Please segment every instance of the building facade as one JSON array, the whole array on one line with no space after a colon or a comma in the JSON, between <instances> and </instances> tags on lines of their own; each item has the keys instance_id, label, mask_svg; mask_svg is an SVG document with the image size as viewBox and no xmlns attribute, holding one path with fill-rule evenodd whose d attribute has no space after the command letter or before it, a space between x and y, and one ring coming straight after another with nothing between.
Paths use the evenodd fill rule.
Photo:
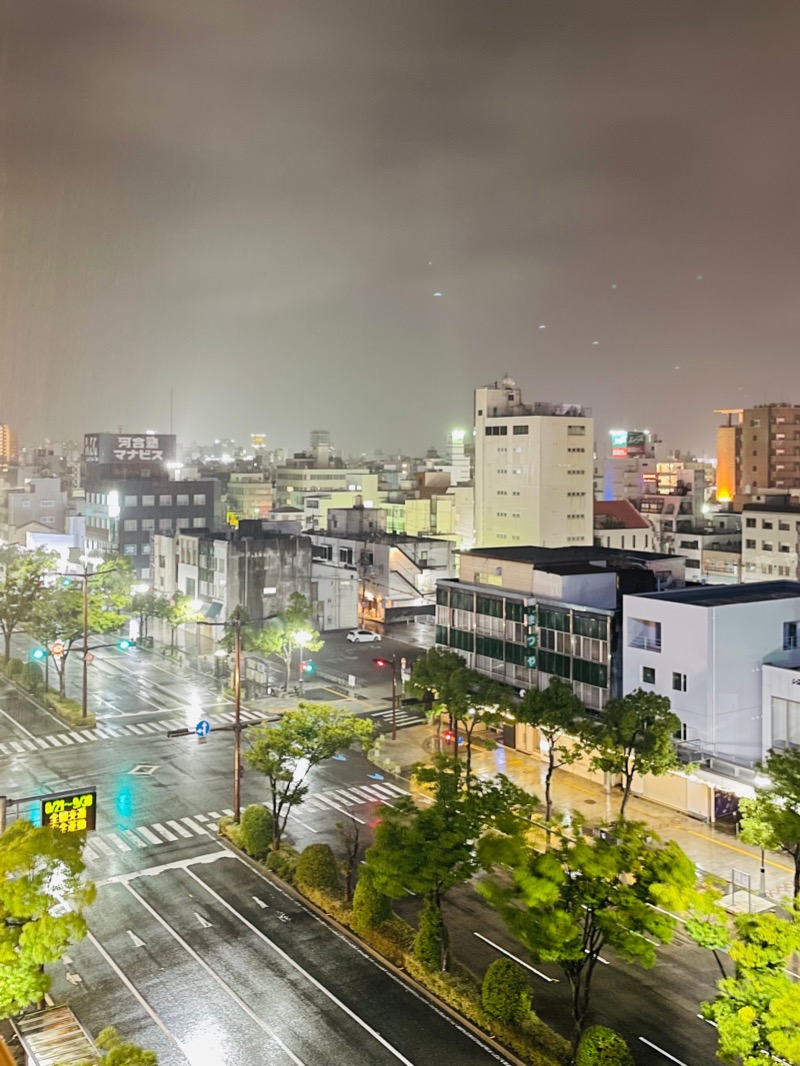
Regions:
<instances>
[{"instance_id":1,"label":"building facade","mask_svg":"<svg viewBox=\"0 0 800 1066\"><path fill-rule=\"evenodd\" d=\"M742 510L742 580L746 582L759 582L776 578L787 578L800 581L800 503L791 504L787 501L783 503L745 504Z\"/></svg>"},{"instance_id":2,"label":"building facade","mask_svg":"<svg viewBox=\"0 0 800 1066\"><path fill-rule=\"evenodd\" d=\"M738 428L741 437L738 493L745 496L756 494L765 489L775 489L787 491L800 491L800 405L770 403L743 410L741 424Z\"/></svg>"},{"instance_id":3,"label":"building facade","mask_svg":"<svg viewBox=\"0 0 800 1066\"><path fill-rule=\"evenodd\" d=\"M587 408L546 403L523 404L521 391L511 378L475 391L475 508L476 544L480 547L534 544L549 547L593 544L593 420Z\"/></svg>"}]
</instances>

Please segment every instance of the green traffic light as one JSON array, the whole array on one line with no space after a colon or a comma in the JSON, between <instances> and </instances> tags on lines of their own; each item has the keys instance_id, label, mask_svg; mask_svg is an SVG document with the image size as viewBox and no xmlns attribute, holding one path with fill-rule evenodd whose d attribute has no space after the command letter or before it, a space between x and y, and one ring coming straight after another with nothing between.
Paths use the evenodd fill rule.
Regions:
<instances>
[{"instance_id":1,"label":"green traffic light","mask_svg":"<svg viewBox=\"0 0 800 1066\"><path fill-rule=\"evenodd\" d=\"M118 642L118 647L122 650L128 650L133 646L133 642L130 639L124 638Z\"/></svg>"},{"instance_id":2,"label":"green traffic light","mask_svg":"<svg viewBox=\"0 0 800 1066\"><path fill-rule=\"evenodd\" d=\"M306 660L303 664L304 673L309 674L313 674L315 671L315 663L311 660Z\"/></svg>"},{"instance_id":3,"label":"green traffic light","mask_svg":"<svg viewBox=\"0 0 800 1066\"><path fill-rule=\"evenodd\" d=\"M47 652L42 648L36 648L31 652L31 656L34 660L38 660L40 661L46 659Z\"/></svg>"}]
</instances>

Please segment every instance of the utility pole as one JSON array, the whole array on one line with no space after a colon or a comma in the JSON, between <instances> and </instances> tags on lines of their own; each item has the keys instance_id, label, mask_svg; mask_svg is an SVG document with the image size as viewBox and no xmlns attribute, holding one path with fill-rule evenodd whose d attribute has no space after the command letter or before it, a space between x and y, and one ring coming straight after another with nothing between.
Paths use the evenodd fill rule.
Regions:
<instances>
[{"instance_id":1,"label":"utility pole","mask_svg":"<svg viewBox=\"0 0 800 1066\"><path fill-rule=\"evenodd\" d=\"M0 796L0 836L5 832L7 821L7 797L3 795L4 796Z\"/></svg>"},{"instance_id":2,"label":"utility pole","mask_svg":"<svg viewBox=\"0 0 800 1066\"><path fill-rule=\"evenodd\" d=\"M392 740L396 740L397 736L397 668L398 666L396 654L392 653L392 664Z\"/></svg>"},{"instance_id":3,"label":"utility pole","mask_svg":"<svg viewBox=\"0 0 800 1066\"><path fill-rule=\"evenodd\" d=\"M233 685L234 691L234 783L233 801L234 821L237 825L240 821L240 813L241 803L240 799L241 775L241 730L240 711L241 689L241 618L237 616L234 622L234 632L235 636Z\"/></svg>"},{"instance_id":4,"label":"utility pole","mask_svg":"<svg viewBox=\"0 0 800 1066\"><path fill-rule=\"evenodd\" d=\"M82 575L83 585L82 591L83 595L82 610L83 631L82 680L82 718L86 718L88 711L88 655L89 651L88 640L89 636L88 621L88 586L89 574L86 564Z\"/></svg>"}]
</instances>

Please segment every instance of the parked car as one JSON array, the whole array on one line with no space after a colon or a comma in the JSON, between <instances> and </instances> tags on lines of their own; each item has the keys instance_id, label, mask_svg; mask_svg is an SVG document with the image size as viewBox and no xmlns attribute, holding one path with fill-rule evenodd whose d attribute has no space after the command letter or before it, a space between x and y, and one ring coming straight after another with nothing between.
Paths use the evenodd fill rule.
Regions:
<instances>
[{"instance_id":1,"label":"parked car","mask_svg":"<svg viewBox=\"0 0 800 1066\"><path fill-rule=\"evenodd\" d=\"M362 629L353 629L348 632L346 638L348 642L357 643L361 643L380 642L382 638L379 633Z\"/></svg>"}]
</instances>

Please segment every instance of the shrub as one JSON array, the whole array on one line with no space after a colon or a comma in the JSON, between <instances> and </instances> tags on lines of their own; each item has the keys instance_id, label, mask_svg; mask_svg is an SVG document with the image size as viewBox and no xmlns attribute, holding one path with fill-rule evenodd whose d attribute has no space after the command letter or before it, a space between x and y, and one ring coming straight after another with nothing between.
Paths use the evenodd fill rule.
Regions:
<instances>
[{"instance_id":1,"label":"shrub","mask_svg":"<svg viewBox=\"0 0 800 1066\"><path fill-rule=\"evenodd\" d=\"M364 866L357 883L353 897L352 918L352 925L355 931L361 932L381 926L392 916L391 900L375 887L373 876L368 866Z\"/></svg>"},{"instance_id":2,"label":"shrub","mask_svg":"<svg viewBox=\"0 0 800 1066\"><path fill-rule=\"evenodd\" d=\"M502 1022L519 1021L529 1013L531 1005L531 989L524 970L516 963L509 959L501 958L491 963L484 976L481 993L482 1003L488 1013Z\"/></svg>"},{"instance_id":3,"label":"shrub","mask_svg":"<svg viewBox=\"0 0 800 1066\"><path fill-rule=\"evenodd\" d=\"M433 901L427 899L420 915L418 931L414 941L413 952L416 959L425 967L432 970L446 969L447 941L447 933L440 910Z\"/></svg>"},{"instance_id":4,"label":"shrub","mask_svg":"<svg viewBox=\"0 0 800 1066\"><path fill-rule=\"evenodd\" d=\"M296 882L302 886L319 890L333 897L341 896L341 877L337 862L332 850L328 844L319 843L307 846L300 855L294 873Z\"/></svg>"},{"instance_id":5,"label":"shrub","mask_svg":"<svg viewBox=\"0 0 800 1066\"><path fill-rule=\"evenodd\" d=\"M19 680L21 685L29 691L33 693L41 691L44 686L44 673L40 665L35 662L28 662L21 666L19 673Z\"/></svg>"},{"instance_id":6,"label":"shrub","mask_svg":"<svg viewBox=\"0 0 800 1066\"><path fill-rule=\"evenodd\" d=\"M576 1057L576 1066L634 1066L634 1060L630 1050L624 1039L613 1030L601 1025L595 1025L587 1029L581 1037Z\"/></svg>"},{"instance_id":7,"label":"shrub","mask_svg":"<svg viewBox=\"0 0 800 1066\"><path fill-rule=\"evenodd\" d=\"M271 813L262 805L254 804L247 807L241 816L240 831L240 839L243 850L252 857L259 860L263 860L269 852L272 842L273 825Z\"/></svg>"},{"instance_id":8,"label":"shrub","mask_svg":"<svg viewBox=\"0 0 800 1066\"><path fill-rule=\"evenodd\" d=\"M297 863L297 856L282 847L280 850L270 852L267 857L266 864L267 869L283 880L291 883L294 879L295 868Z\"/></svg>"},{"instance_id":9,"label":"shrub","mask_svg":"<svg viewBox=\"0 0 800 1066\"><path fill-rule=\"evenodd\" d=\"M5 665L5 675L11 680L15 680L19 678L23 671L23 664L21 660L12 657Z\"/></svg>"}]
</instances>

